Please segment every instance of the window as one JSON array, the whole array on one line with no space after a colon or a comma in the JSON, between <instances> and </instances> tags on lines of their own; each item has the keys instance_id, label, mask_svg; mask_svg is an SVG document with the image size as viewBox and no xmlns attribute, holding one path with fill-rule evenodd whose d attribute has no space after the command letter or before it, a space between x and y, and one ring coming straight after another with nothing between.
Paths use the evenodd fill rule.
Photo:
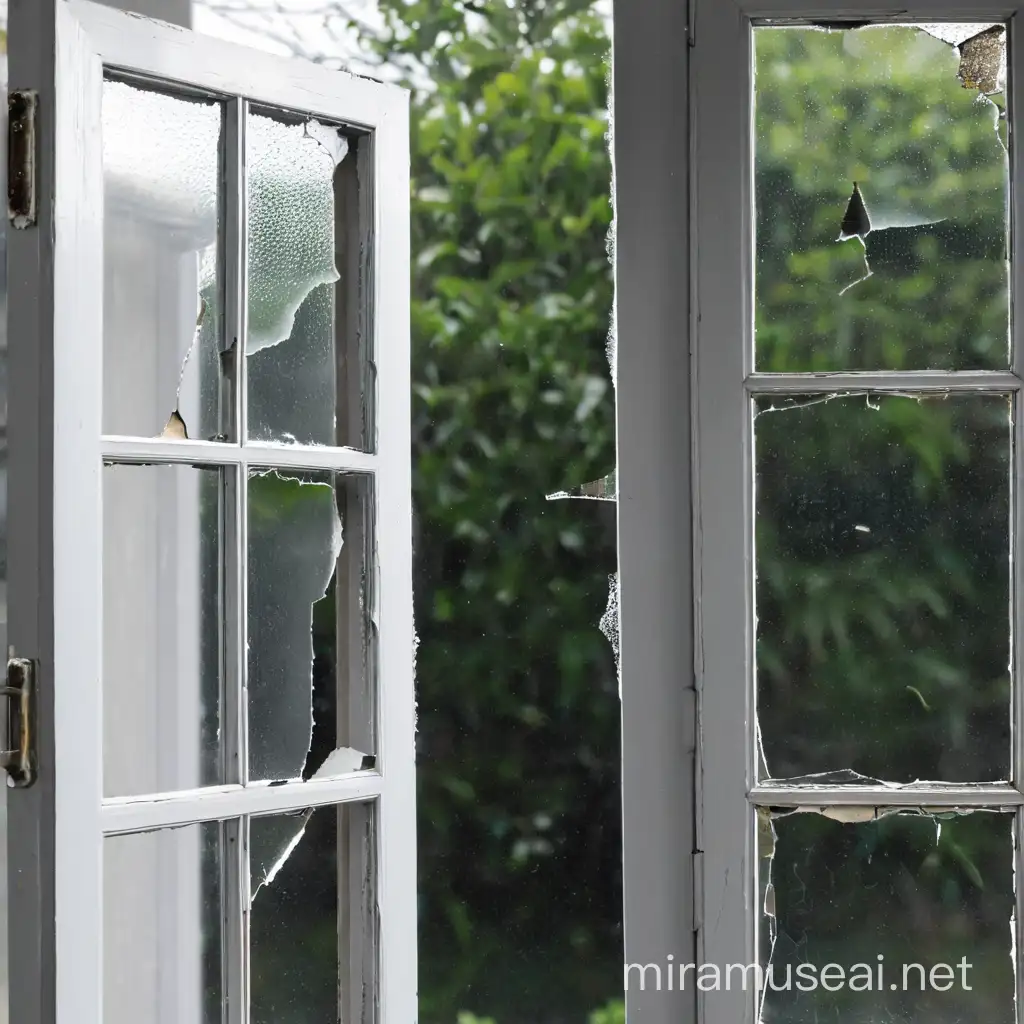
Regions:
<instances>
[{"instance_id":1,"label":"window","mask_svg":"<svg viewBox=\"0 0 1024 1024\"><path fill-rule=\"evenodd\" d=\"M415 879L408 375L408 116L402 90L304 63L264 55L89 3L58 3L54 20L11 17L25 48L11 80L34 85L12 117L16 140L37 101L39 187L53 189L53 203L24 204L8 242L22 278L10 304L12 376L22 393L11 399L12 521L20 553L11 567L13 653L34 663L38 781L11 801L12 917L22 935L11 954L12 1019L104 1020L279 1021L284 1014L361 1023L415 1019ZM32 152L13 146L11 167L29 183Z\"/></svg>"},{"instance_id":2,"label":"window","mask_svg":"<svg viewBox=\"0 0 1024 1024\"><path fill-rule=\"evenodd\" d=\"M914 4L837 20L828 4L739 2L699 4L694 43L695 558L700 732L697 807L697 962L722 970L697 993L707 1021L1014 1018L1020 921L1014 891L1024 810L1020 668L1021 327L1012 313L1021 264L1014 119L1019 97L1016 5ZM772 971L761 992L736 972L727 981L729 963Z\"/></svg>"}]
</instances>

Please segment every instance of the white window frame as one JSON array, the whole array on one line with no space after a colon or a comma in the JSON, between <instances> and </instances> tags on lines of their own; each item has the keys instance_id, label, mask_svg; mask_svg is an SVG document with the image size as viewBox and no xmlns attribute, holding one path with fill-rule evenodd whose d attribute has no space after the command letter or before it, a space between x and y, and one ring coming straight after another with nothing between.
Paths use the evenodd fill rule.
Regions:
<instances>
[{"instance_id":1,"label":"white window frame","mask_svg":"<svg viewBox=\"0 0 1024 1024\"><path fill-rule=\"evenodd\" d=\"M845 4L839 0L697 0L692 55L692 254L694 602L699 731L696 801L697 907L697 963L754 963L756 926L761 912L757 895L754 806L1016 807L1018 860L1024 804L1024 726L1021 686L1023 602L1014 599L1014 741L1011 784L881 787L756 785L755 756L753 561L753 394L956 391L1014 394L1013 534L1016 551L1023 526L1021 492L1024 468L1024 318L1013 317L1010 372L757 373L753 368L752 85L751 23L762 18L898 21L1009 21L1010 111L1024 111L1024 47L1020 38L1024 4L983 0L906 0L900 3ZM697 1018L711 1024L752 1024L757 1018L756 995L738 990L699 993ZM1024 294L1024 224L1019 183L1024 181L1024 145L1011 145L1012 288L1016 296ZM1019 556L1014 563L1013 592L1021 595L1024 574ZM1021 950L1021 895L1018 891L1016 950Z\"/></svg>"},{"instance_id":2,"label":"white window frame","mask_svg":"<svg viewBox=\"0 0 1024 1024\"><path fill-rule=\"evenodd\" d=\"M42 1024L102 1024L102 837L186 823L360 801L375 804L380 1024L406 1024L416 1019L416 882L410 448L408 98L403 90L305 62L272 56L82 0L15 0L9 16L11 88L38 91L38 224L25 230L9 230L10 430L10 652L38 661L37 737L38 781L8 795L11 1019ZM247 102L308 113L372 132L373 208L372 282L375 444L371 453L342 448L101 437L102 229L101 85L104 66L242 98L229 101L227 232L240 239L244 215L242 129ZM375 769L320 781L245 784L244 741L235 782L200 790L140 798L103 799L101 708L102 459L144 462L358 472L373 478L377 581L377 744ZM229 267L229 288L228 330L244 338L244 263ZM245 437L243 397L237 431Z\"/></svg>"}]
</instances>

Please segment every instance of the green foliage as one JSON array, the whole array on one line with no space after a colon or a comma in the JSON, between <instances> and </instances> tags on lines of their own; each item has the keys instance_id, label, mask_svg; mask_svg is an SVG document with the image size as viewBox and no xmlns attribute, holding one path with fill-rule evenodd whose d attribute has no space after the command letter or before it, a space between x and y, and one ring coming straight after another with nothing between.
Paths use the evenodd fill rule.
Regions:
<instances>
[{"instance_id":1,"label":"green foliage","mask_svg":"<svg viewBox=\"0 0 1024 1024\"><path fill-rule=\"evenodd\" d=\"M613 1000L606 1005L592 1012L588 1017L588 1024L625 1024L625 1006L623 1000ZM497 1024L493 1018L483 1018L467 1012L460 1012L457 1016L457 1024Z\"/></svg>"},{"instance_id":2,"label":"green foliage","mask_svg":"<svg viewBox=\"0 0 1024 1024\"><path fill-rule=\"evenodd\" d=\"M544 495L602 477L614 468L614 401L605 349L612 307L612 273L605 244L611 221L607 118L608 37L591 4L574 0L479 5L388 0L381 5L388 28L374 43L383 62L404 69L414 90L412 116L413 400L419 775L420 782L421 1020L450 1021L465 1006L480 1007L503 1023L572 1020L621 991L617 684L612 653L598 628L615 562L613 504L546 500Z\"/></svg>"},{"instance_id":3,"label":"green foliage","mask_svg":"<svg viewBox=\"0 0 1024 1024\"><path fill-rule=\"evenodd\" d=\"M616 1000L610 1002L605 1006L593 1012L588 1019L588 1024L625 1024L625 1006L623 1000Z\"/></svg>"}]
</instances>

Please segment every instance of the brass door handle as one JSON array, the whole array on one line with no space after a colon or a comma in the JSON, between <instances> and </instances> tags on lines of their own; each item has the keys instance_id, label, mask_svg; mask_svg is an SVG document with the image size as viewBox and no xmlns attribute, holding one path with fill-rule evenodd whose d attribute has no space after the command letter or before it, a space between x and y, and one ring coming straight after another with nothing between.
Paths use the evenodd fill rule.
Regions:
<instances>
[{"instance_id":1,"label":"brass door handle","mask_svg":"<svg viewBox=\"0 0 1024 1024\"><path fill-rule=\"evenodd\" d=\"M7 717L4 729L4 749L0 751L0 766L8 773L9 785L21 788L28 786L34 781L35 773L33 715L35 702L34 696L35 662L29 659L13 657L8 660L6 682L0 691L8 701Z\"/></svg>"}]
</instances>

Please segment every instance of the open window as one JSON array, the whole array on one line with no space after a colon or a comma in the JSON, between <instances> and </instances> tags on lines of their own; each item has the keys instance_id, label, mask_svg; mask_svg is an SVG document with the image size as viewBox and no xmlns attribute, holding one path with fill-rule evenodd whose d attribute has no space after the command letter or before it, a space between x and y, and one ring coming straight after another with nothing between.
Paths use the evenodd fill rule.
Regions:
<instances>
[{"instance_id":1,"label":"open window","mask_svg":"<svg viewBox=\"0 0 1024 1024\"><path fill-rule=\"evenodd\" d=\"M21 935L10 951L12 1020L269 1022L294 1017L366 1024L414 1020L416 1015L413 649L410 531L407 101L402 90L307 63L272 57L94 4L72 0L10 15L24 52L12 59L10 297L10 518L20 551L10 564L10 682L28 694L11 716L15 738L30 743L8 805L12 916Z\"/></svg>"}]
</instances>

